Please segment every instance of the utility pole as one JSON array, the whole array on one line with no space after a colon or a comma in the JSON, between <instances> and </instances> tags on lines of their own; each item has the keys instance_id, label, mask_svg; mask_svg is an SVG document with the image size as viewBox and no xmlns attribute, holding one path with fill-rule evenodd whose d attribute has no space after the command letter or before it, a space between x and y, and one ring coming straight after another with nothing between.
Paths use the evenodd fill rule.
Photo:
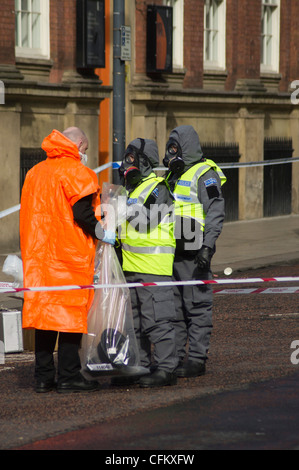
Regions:
<instances>
[{"instance_id":1,"label":"utility pole","mask_svg":"<svg viewBox=\"0 0 299 470\"><path fill-rule=\"evenodd\" d=\"M121 26L124 25L124 0L114 0L113 7L113 162L121 161L125 148L125 62L121 60ZM119 174L117 169L113 169L113 184L120 184Z\"/></svg>"}]
</instances>

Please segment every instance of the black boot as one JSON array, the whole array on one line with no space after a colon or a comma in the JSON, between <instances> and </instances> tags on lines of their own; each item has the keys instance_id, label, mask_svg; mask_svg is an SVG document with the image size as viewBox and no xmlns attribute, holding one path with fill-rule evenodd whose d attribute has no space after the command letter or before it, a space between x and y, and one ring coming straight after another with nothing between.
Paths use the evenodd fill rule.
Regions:
<instances>
[{"instance_id":1,"label":"black boot","mask_svg":"<svg viewBox=\"0 0 299 470\"><path fill-rule=\"evenodd\" d=\"M178 367L175 372L176 372L177 377L195 377L199 376L204 375L206 370L205 363L206 362L200 362L189 360L185 363L181 363Z\"/></svg>"},{"instance_id":2,"label":"black boot","mask_svg":"<svg viewBox=\"0 0 299 470\"><path fill-rule=\"evenodd\" d=\"M160 387L168 385L175 385L177 381L176 374L174 373L165 371L161 369L156 369L155 371L150 374L140 378L139 383L140 387L144 388L153 387Z\"/></svg>"},{"instance_id":3,"label":"black boot","mask_svg":"<svg viewBox=\"0 0 299 470\"><path fill-rule=\"evenodd\" d=\"M35 392L38 393L46 393L50 392L55 389L57 384L56 383L54 380L49 380L51 381L37 381L35 387Z\"/></svg>"},{"instance_id":4,"label":"black boot","mask_svg":"<svg viewBox=\"0 0 299 470\"><path fill-rule=\"evenodd\" d=\"M140 375L137 375L133 376L115 376L111 378L111 385L116 386L127 386L134 385L138 384L141 377Z\"/></svg>"},{"instance_id":5,"label":"black boot","mask_svg":"<svg viewBox=\"0 0 299 470\"><path fill-rule=\"evenodd\" d=\"M80 373L77 378L75 378L66 382L58 383L57 388L57 392L60 393L71 393L90 392L97 391L101 388L100 387L99 383L95 381L89 381L84 378Z\"/></svg>"}]
</instances>

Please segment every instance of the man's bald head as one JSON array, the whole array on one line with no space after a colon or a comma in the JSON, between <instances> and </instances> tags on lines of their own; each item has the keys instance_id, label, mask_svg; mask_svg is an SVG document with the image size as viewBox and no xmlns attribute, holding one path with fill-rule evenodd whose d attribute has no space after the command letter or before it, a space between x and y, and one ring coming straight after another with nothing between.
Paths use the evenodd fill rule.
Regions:
<instances>
[{"instance_id":1,"label":"man's bald head","mask_svg":"<svg viewBox=\"0 0 299 470\"><path fill-rule=\"evenodd\" d=\"M62 134L74 143L75 143L79 150L84 154L88 147L88 139L86 135L80 128L76 127L69 127L62 132Z\"/></svg>"}]
</instances>

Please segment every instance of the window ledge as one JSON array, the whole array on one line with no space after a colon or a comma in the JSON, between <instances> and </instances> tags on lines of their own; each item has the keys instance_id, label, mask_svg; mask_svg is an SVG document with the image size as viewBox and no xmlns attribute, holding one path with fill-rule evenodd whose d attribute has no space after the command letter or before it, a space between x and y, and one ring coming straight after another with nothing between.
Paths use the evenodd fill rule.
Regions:
<instances>
[{"instance_id":1,"label":"window ledge","mask_svg":"<svg viewBox=\"0 0 299 470\"><path fill-rule=\"evenodd\" d=\"M274 72L261 72L260 77L261 77L261 81L267 90L267 91L272 92L277 92L279 88L279 86L282 76L280 73Z\"/></svg>"},{"instance_id":2,"label":"window ledge","mask_svg":"<svg viewBox=\"0 0 299 470\"><path fill-rule=\"evenodd\" d=\"M16 57L16 65L17 67L23 75L26 80L30 80L42 82L47 82L49 79L50 72L53 65L53 60L38 58Z\"/></svg>"},{"instance_id":3,"label":"window ledge","mask_svg":"<svg viewBox=\"0 0 299 470\"><path fill-rule=\"evenodd\" d=\"M219 90L220 90L224 89L226 81L228 74L227 70L219 68L211 68L207 69L204 69L203 81L203 85L204 89Z\"/></svg>"},{"instance_id":4,"label":"window ledge","mask_svg":"<svg viewBox=\"0 0 299 470\"><path fill-rule=\"evenodd\" d=\"M183 84L184 79L186 74L186 69L182 68L176 69L174 67L173 72L169 73L162 72L155 74L148 74L136 73L133 77L131 84L134 87L152 87L156 88L159 87L177 89L181 89Z\"/></svg>"},{"instance_id":5,"label":"window ledge","mask_svg":"<svg viewBox=\"0 0 299 470\"><path fill-rule=\"evenodd\" d=\"M172 73L163 73L163 76L166 81L171 88L177 88L181 89L186 73L186 69L184 68L175 68L174 66Z\"/></svg>"}]
</instances>

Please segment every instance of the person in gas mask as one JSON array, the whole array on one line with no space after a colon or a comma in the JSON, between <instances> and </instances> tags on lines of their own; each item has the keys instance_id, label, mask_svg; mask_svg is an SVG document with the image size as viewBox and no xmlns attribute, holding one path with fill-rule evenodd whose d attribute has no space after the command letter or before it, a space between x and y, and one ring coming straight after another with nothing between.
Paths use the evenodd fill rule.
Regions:
<instances>
[{"instance_id":1,"label":"person in gas mask","mask_svg":"<svg viewBox=\"0 0 299 470\"><path fill-rule=\"evenodd\" d=\"M165 176L175 199L175 208L176 220L175 224L176 248L173 275L175 281L204 280L212 279L210 267L212 257L215 252L215 243L222 230L225 213L225 205L221 190L221 186L225 183L226 178L221 170L213 161L204 158L198 135L192 126L184 125L172 130L167 143L165 157L162 162L169 169ZM179 365L176 371L177 377L193 377L203 375L206 369L206 363L212 327L212 290L210 285L191 285L174 286L176 309L176 319L174 323L176 334L177 352L179 359ZM188 357L186 358L186 348L188 342Z\"/></svg>"},{"instance_id":2,"label":"person in gas mask","mask_svg":"<svg viewBox=\"0 0 299 470\"><path fill-rule=\"evenodd\" d=\"M158 178L152 169L159 165L159 156L156 142L152 140L137 138L130 143L125 152L120 169L120 176L128 192L126 222L122 225L119 237L121 244L123 270L128 283L136 282L149 283L164 281L171 281L172 277L175 247L174 228L174 210L173 201L164 178ZM150 373L141 377L138 381L141 387L150 387L172 385L176 383L176 376L174 372L178 364L176 353L174 328L172 322L175 314L174 295L171 287L145 286L130 289L135 331L140 353L141 365L150 369ZM151 343L153 347L153 364L151 360ZM116 383L117 379L112 382Z\"/></svg>"}]
</instances>

